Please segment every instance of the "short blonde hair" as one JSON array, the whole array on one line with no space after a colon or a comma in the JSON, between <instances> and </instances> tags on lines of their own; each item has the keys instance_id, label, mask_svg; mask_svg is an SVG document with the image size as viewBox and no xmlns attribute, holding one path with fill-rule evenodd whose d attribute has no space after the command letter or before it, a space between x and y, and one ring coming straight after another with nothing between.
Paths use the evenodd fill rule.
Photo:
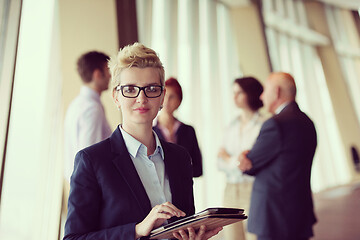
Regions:
<instances>
[{"instance_id":1,"label":"short blonde hair","mask_svg":"<svg viewBox=\"0 0 360 240\"><path fill-rule=\"evenodd\" d=\"M120 76L122 70L128 68L134 67L143 68L150 67L158 69L159 73L160 82L163 87L164 85L164 76L165 74L163 65L155 51L137 42L133 44L126 46L119 51L116 57L111 58L108 64L111 74L111 86L114 92L115 88L119 85L121 81Z\"/></svg>"}]
</instances>

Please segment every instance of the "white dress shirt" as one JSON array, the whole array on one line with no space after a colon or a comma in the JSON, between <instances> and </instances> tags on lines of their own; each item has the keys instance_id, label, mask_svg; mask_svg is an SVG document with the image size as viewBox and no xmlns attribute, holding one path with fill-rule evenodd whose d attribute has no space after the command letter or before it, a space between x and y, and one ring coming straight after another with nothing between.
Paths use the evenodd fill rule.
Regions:
<instances>
[{"instance_id":1,"label":"white dress shirt","mask_svg":"<svg viewBox=\"0 0 360 240\"><path fill-rule=\"evenodd\" d=\"M287 105L289 105L290 102L286 102L282 104L275 110L275 114L279 114Z\"/></svg>"},{"instance_id":2,"label":"white dress shirt","mask_svg":"<svg viewBox=\"0 0 360 240\"><path fill-rule=\"evenodd\" d=\"M149 156L147 154L147 147L133 137L124 130L119 125L119 128L123 136L125 144L139 176L147 194L149 198L152 207L169 201L170 203L172 199L168 177L165 171L164 157L164 153L158 137L154 131L153 132L156 142L156 147L154 153Z\"/></svg>"},{"instance_id":3,"label":"white dress shirt","mask_svg":"<svg viewBox=\"0 0 360 240\"><path fill-rule=\"evenodd\" d=\"M260 130L265 118L257 112L253 116L251 120L245 126L241 126L242 122L240 116L233 120L230 124L226 129L223 137L223 141L222 146L231 157L229 162L226 161L218 157L217 165L219 170L225 172L228 183L238 183L246 181L253 181L254 177L243 174L241 170L238 167L239 164L238 157L242 152L246 150L250 150L255 142L259 134Z\"/></svg>"},{"instance_id":4,"label":"white dress shirt","mask_svg":"<svg viewBox=\"0 0 360 240\"><path fill-rule=\"evenodd\" d=\"M67 111L64 124L64 155L65 159L64 176L70 183L70 177L73 171L74 159L77 152L82 149L96 143L109 137L112 132L106 118L103 106L100 100L100 95L92 89L86 86L81 86L80 93L72 102Z\"/></svg>"}]
</instances>

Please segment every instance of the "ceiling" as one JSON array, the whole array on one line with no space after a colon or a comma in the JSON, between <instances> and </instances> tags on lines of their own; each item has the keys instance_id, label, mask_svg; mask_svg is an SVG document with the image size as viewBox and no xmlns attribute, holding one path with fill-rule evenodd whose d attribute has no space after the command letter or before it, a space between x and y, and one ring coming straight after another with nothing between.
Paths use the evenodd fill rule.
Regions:
<instances>
[{"instance_id":1,"label":"ceiling","mask_svg":"<svg viewBox=\"0 0 360 240\"><path fill-rule=\"evenodd\" d=\"M233 7L238 7L248 5L251 3L251 0L217 0L217 1L222 3L226 5L226 6Z\"/></svg>"},{"instance_id":2,"label":"ceiling","mask_svg":"<svg viewBox=\"0 0 360 240\"><path fill-rule=\"evenodd\" d=\"M332 4L335 5L339 7L355 10L359 10L360 6L360 0L317 0L326 3Z\"/></svg>"},{"instance_id":3,"label":"ceiling","mask_svg":"<svg viewBox=\"0 0 360 240\"><path fill-rule=\"evenodd\" d=\"M355 10L359 10L360 6L360 0L314 0L317 1L330 4L343 8ZM251 0L216 0L220 2L221 2L230 7L238 7L250 4L251 2ZM269 1L267 0L262 0L265 1ZM302 0L297 0L300 1Z\"/></svg>"}]
</instances>

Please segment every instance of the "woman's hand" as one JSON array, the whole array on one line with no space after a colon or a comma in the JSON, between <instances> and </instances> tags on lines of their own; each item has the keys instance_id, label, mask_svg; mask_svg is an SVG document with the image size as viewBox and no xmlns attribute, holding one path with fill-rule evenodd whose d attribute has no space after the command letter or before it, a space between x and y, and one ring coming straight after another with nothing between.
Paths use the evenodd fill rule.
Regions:
<instances>
[{"instance_id":1,"label":"woman's hand","mask_svg":"<svg viewBox=\"0 0 360 240\"><path fill-rule=\"evenodd\" d=\"M182 217L186 215L184 212L175 207L172 203L168 202L167 202L160 205L156 205L145 218L142 222L138 223L135 227L135 239L137 239L144 236L148 236L153 229L162 225L165 221L165 220L169 219L174 216L178 217Z\"/></svg>"},{"instance_id":2,"label":"woman's hand","mask_svg":"<svg viewBox=\"0 0 360 240\"><path fill-rule=\"evenodd\" d=\"M229 162L231 157L225 149L226 148L220 148L218 155L218 157L222 159L226 162Z\"/></svg>"},{"instance_id":3,"label":"woman's hand","mask_svg":"<svg viewBox=\"0 0 360 240\"><path fill-rule=\"evenodd\" d=\"M181 230L177 233L173 233L173 235L176 239L183 240L205 240L210 238L218 234L222 229L222 227L217 228L209 231L206 231L206 226L204 225L202 225L198 231L197 234L194 229L190 227L188 229L187 227L188 233L185 232L187 231Z\"/></svg>"}]
</instances>

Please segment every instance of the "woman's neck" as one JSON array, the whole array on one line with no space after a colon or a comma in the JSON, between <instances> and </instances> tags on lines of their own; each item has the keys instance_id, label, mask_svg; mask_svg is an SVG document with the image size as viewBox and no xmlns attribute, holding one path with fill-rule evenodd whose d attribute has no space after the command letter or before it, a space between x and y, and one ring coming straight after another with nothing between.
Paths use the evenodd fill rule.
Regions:
<instances>
[{"instance_id":1,"label":"woman's neck","mask_svg":"<svg viewBox=\"0 0 360 240\"><path fill-rule=\"evenodd\" d=\"M137 140L143 144L147 147L147 154L150 155L155 151L156 145L155 138L152 131L152 125L146 124L138 124L134 126L130 124L123 123L122 126L123 130L124 130Z\"/></svg>"},{"instance_id":2,"label":"woman's neck","mask_svg":"<svg viewBox=\"0 0 360 240\"><path fill-rule=\"evenodd\" d=\"M243 118L242 119L244 124L247 124L250 120L251 122L251 120L256 112L257 111L254 111L250 109L243 109L243 116L242 114Z\"/></svg>"},{"instance_id":3,"label":"woman's neck","mask_svg":"<svg viewBox=\"0 0 360 240\"><path fill-rule=\"evenodd\" d=\"M171 114L165 113L167 112L163 112L159 115L158 120L159 124L165 127L169 130L171 130L173 127L176 121L176 118Z\"/></svg>"}]
</instances>

